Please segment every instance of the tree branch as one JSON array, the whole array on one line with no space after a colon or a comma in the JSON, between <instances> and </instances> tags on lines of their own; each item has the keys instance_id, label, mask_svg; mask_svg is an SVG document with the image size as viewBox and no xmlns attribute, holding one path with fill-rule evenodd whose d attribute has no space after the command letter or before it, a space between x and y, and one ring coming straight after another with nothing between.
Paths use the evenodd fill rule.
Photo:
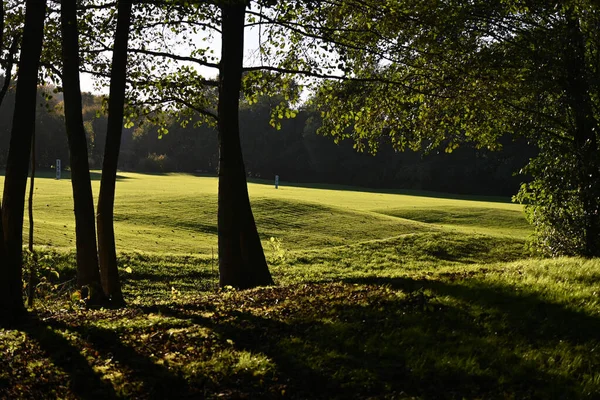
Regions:
<instances>
[{"instance_id":1,"label":"tree branch","mask_svg":"<svg viewBox=\"0 0 600 400\"><path fill-rule=\"evenodd\" d=\"M181 56L165 52L161 52L149 50L141 49L128 49L129 52L137 54L141 54L153 56L158 57L170 58L175 60L191 62L207 67L219 69L219 63L213 63L196 58L187 56Z\"/></svg>"},{"instance_id":2,"label":"tree branch","mask_svg":"<svg viewBox=\"0 0 600 400\"><path fill-rule=\"evenodd\" d=\"M290 74L295 74L312 77L323 79L334 79L344 81L370 83L377 83L392 84L403 87L403 88L415 93L421 93L419 94L429 95L440 98L449 98L448 96L436 95L415 88L403 82L382 78L362 78L325 74L304 70L295 70L271 66L256 66L254 67L247 67L243 68L243 72L260 71L266 71Z\"/></svg>"},{"instance_id":3,"label":"tree branch","mask_svg":"<svg viewBox=\"0 0 600 400\"><path fill-rule=\"evenodd\" d=\"M166 97L159 100L153 101L144 101L137 103L132 104L135 105L156 105L163 104L171 102L179 103L184 105L190 109L195 111L202 115L207 116L213 119L218 122L218 118L217 114L213 113L212 111L201 108L195 106L189 102L177 97Z\"/></svg>"},{"instance_id":4,"label":"tree branch","mask_svg":"<svg viewBox=\"0 0 600 400\"><path fill-rule=\"evenodd\" d=\"M129 78L125 81L135 87L142 86L150 86L155 83L155 81L147 80L133 80ZM89 74L93 76L101 77L106 78L110 78L110 74L108 73L88 70L80 67L80 72ZM194 80L203 85L213 87L217 87L219 83L215 80L205 79L200 80ZM171 85L171 87L176 87L176 85Z\"/></svg>"}]
</instances>

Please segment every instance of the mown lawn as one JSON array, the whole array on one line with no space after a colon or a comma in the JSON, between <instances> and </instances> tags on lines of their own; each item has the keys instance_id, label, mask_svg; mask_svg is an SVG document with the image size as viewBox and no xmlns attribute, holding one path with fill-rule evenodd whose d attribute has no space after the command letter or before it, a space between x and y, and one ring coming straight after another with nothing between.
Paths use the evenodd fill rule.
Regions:
<instances>
[{"instance_id":1,"label":"mown lawn","mask_svg":"<svg viewBox=\"0 0 600 400\"><path fill-rule=\"evenodd\" d=\"M122 310L87 310L72 289L73 267L70 182L40 179L36 187L37 243L44 254L38 300L29 320L15 330L0 330L0 398L322 398L457 399L468 398L545 399L600 398L600 261L572 258L542 260L529 257L524 246L529 231L519 206L490 199L464 199L417 193L378 193L337 187L281 187L278 191L266 184L249 184L257 222L277 286L241 292L217 289L216 236L216 179L178 175L122 174L117 190L116 223L123 283L128 307Z\"/></svg>"}]
</instances>

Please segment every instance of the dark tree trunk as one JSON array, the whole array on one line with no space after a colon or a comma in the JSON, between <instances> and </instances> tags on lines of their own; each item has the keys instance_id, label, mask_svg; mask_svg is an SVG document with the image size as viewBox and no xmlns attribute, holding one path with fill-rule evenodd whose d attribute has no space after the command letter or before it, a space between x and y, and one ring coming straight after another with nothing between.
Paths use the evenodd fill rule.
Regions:
<instances>
[{"instance_id":1,"label":"dark tree trunk","mask_svg":"<svg viewBox=\"0 0 600 400\"><path fill-rule=\"evenodd\" d=\"M2 212L5 253L1 267L0 275L5 281L5 294L2 298L4 304L0 305L6 319L11 320L24 313L22 290L22 236L25 196L30 157L32 135L35 128L35 123L38 69L42 46L46 4L46 0L27 0L22 47L20 58L14 111L9 152L7 162L3 198L3 207Z\"/></svg>"},{"instance_id":2,"label":"dark tree trunk","mask_svg":"<svg viewBox=\"0 0 600 400\"><path fill-rule=\"evenodd\" d=\"M119 0L117 13L118 13L112 64L108 110L107 133L97 214L98 244L100 267L103 288L105 293L115 305L119 306L124 304L118 273L114 232L113 215L117 170L123 124L126 82L127 50L132 4L132 0Z\"/></svg>"},{"instance_id":3,"label":"dark tree trunk","mask_svg":"<svg viewBox=\"0 0 600 400\"><path fill-rule=\"evenodd\" d=\"M273 284L256 227L249 200L246 179L239 134L239 101L242 77L244 34L245 2L241 2L221 6L222 18L222 57L220 63L218 115L219 167L218 216L218 240L220 283L221 286L231 286L241 289Z\"/></svg>"},{"instance_id":4,"label":"dark tree trunk","mask_svg":"<svg viewBox=\"0 0 600 400\"><path fill-rule=\"evenodd\" d=\"M14 317L13 313L17 315L19 310L15 313L13 311L10 287L10 283L8 279L8 266L6 258L6 253L4 240L0 240L0 327L4 326L5 324L10 325ZM0 218L0 232L4 232L2 218ZM0 213L2 212L2 208L0 205Z\"/></svg>"},{"instance_id":5,"label":"dark tree trunk","mask_svg":"<svg viewBox=\"0 0 600 400\"><path fill-rule=\"evenodd\" d=\"M567 10L567 58L567 91L574 117L575 133L574 139L578 161L580 193L585 215L584 220L585 246L584 255L591 257L600 256L600 158L598 146L597 134L599 127L598 122L594 116L590 94L591 90L586 69L585 43L578 18L572 10Z\"/></svg>"},{"instance_id":6,"label":"dark tree trunk","mask_svg":"<svg viewBox=\"0 0 600 400\"><path fill-rule=\"evenodd\" d=\"M28 203L29 227L28 249L32 257L29 274L29 279L27 289L27 307L32 308L34 303L35 289L37 279L37 257L34 251L34 228L33 205L35 183L36 163L36 135L34 130L32 135L31 156L31 173L29 194Z\"/></svg>"},{"instance_id":7,"label":"dark tree trunk","mask_svg":"<svg viewBox=\"0 0 600 400\"><path fill-rule=\"evenodd\" d=\"M0 239L0 325L3 324L8 317L7 308L9 303L8 288L8 282L5 275L6 271L5 249L3 235ZM0 105L1 105L8 89L10 83L12 66L13 52L11 51L9 55L10 64L8 62L3 65L5 72L5 78L3 86L0 92ZM0 49L4 40L4 5L2 1L0 4ZM0 233L4 232L2 221L2 207L0 201ZM10 65L10 69L7 66Z\"/></svg>"},{"instance_id":8,"label":"dark tree trunk","mask_svg":"<svg viewBox=\"0 0 600 400\"><path fill-rule=\"evenodd\" d=\"M97 303L103 300L103 295L100 276L97 249L93 198L88 161L87 143L82 114L82 100L79 76L79 51L76 0L63 0L61 6L62 51L63 63L63 84L65 123L69 146L71 177L73 192L76 229L77 283L79 288L88 287L88 303Z\"/></svg>"}]
</instances>

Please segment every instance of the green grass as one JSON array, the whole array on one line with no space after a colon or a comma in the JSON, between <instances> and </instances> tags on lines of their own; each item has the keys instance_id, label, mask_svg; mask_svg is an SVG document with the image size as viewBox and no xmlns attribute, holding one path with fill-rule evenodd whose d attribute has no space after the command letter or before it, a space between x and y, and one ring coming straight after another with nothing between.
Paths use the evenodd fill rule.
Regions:
<instances>
[{"instance_id":1,"label":"green grass","mask_svg":"<svg viewBox=\"0 0 600 400\"><path fill-rule=\"evenodd\" d=\"M426 197L412 191L410 195L393 193L378 193L340 189L282 186L277 190L270 184L250 183L249 190L255 216L264 244L273 236L280 238L288 249L302 249L335 246L367 240L384 239L407 233L453 229L461 232L467 227L473 231L493 235L510 235L523 240L530 232L520 206L509 203L466 200L454 198ZM153 175L130 173L119 173L115 205L115 226L118 251L139 251L163 253L210 255L217 245L216 240L217 178L197 177L184 174ZM36 178L34 204L35 225L34 236L36 245L68 249L74 247L74 223L70 180L64 179L57 181L48 175ZM452 210L451 217L430 222L427 216ZM93 182L93 192L97 195L100 181L96 178Z\"/></svg>"},{"instance_id":2,"label":"green grass","mask_svg":"<svg viewBox=\"0 0 600 400\"><path fill-rule=\"evenodd\" d=\"M147 175L123 173L117 188L116 225L124 292L129 306L122 310L87 310L73 291L73 230L70 182L39 178L36 185L36 241L46 255L41 262L40 297L31 318L17 329L0 331L0 398L335 398L430 399L497 398L592 399L600 397L600 261L572 258L546 260L529 258L524 246L529 230L520 207L498 199L448 198L428 193L371 192L342 187L283 186L278 190L261 182L248 185L257 223L277 287L241 291L217 290L216 239L216 179L183 175Z\"/></svg>"}]
</instances>

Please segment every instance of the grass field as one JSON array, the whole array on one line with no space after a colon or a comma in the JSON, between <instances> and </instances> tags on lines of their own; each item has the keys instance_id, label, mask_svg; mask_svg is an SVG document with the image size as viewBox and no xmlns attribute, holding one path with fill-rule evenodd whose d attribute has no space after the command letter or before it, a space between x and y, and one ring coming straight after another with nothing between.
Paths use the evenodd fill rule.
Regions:
<instances>
[{"instance_id":1,"label":"grass field","mask_svg":"<svg viewBox=\"0 0 600 400\"><path fill-rule=\"evenodd\" d=\"M285 186L275 189L271 184L250 184L249 191L259 231L265 243L272 237L281 238L285 247L291 249L317 249L378 239L386 239L409 233L429 231L484 234L492 236L524 240L530 231L519 206L505 202L485 201L428 197L418 194L382 193L352 190ZM216 245L217 178L192 176L183 174L155 175L120 173L118 179L115 212L115 225L118 250L180 254L209 255ZM38 178L35 185L34 200L35 230L34 235L36 245L64 248L74 248L74 222L70 179ZM97 196L99 188L99 177L94 173L93 190Z\"/></svg>"},{"instance_id":2,"label":"grass field","mask_svg":"<svg viewBox=\"0 0 600 400\"><path fill-rule=\"evenodd\" d=\"M572 258L545 260L530 258L524 246L530 231L520 207L497 198L468 198L431 193L366 191L344 187L283 185L277 190L267 183L250 183L249 190L258 227L277 286L241 292L217 289L216 242L216 178L177 174L159 175L120 173L115 211L117 242L124 289L129 306L122 310L86 310L72 289L74 228L69 180L37 179L35 197L35 242L43 253L39 299L32 317L20 329L0 331L0 398L384 398L388 399L537 398L600 398L600 261Z\"/></svg>"}]
</instances>

